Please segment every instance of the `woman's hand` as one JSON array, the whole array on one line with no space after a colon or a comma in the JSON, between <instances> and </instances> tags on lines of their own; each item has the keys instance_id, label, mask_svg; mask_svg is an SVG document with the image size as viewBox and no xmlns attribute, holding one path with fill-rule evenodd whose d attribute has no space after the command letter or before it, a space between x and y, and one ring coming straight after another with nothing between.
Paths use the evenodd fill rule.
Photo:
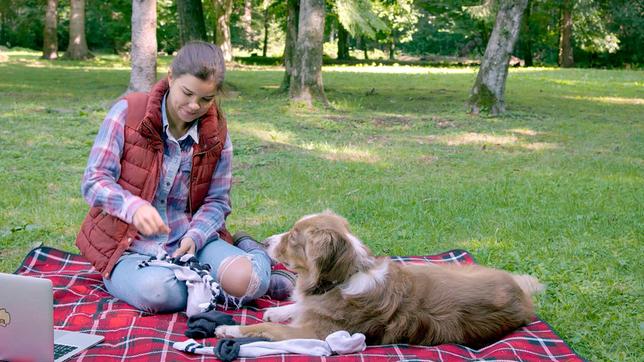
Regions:
<instances>
[{"instance_id":1,"label":"woman's hand","mask_svg":"<svg viewBox=\"0 0 644 362\"><path fill-rule=\"evenodd\" d=\"M170 232L170 228L164 223L156 208L148 204L145 204L136 211L133 217L133 224L140 233L147 236Z\"/></svg>"},{"instance_id":2,"label":"woman's hand","mask_svg":"<svg viewBox=\"0 0 644 362\"><path fill-rule=\"evenodd\" d=\"M173 253L173 257L179 257L185 254L192 254L194 255L196 250L196 246L194 241L193 239L188 237L181 240L179 248Z\"/></svg>"}]
</instances>

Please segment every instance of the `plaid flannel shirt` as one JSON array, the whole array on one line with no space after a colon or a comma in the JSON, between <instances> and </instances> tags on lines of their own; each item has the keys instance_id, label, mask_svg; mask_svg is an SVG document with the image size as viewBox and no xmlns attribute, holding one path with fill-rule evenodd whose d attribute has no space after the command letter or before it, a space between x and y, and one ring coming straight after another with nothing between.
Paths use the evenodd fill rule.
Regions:
<instances>
[{"instance_id":1,"label":"plaid flannel shirt","mask_svg":"<svg viewBox=\"0 0 644 362\"><path fill-rule=\"evenodd\" d=\"M213 174L209 190L202 206L193 216L186 212L189 189L189 180L192 163L193 145L199 141L197 122L178 141L169 131L165 108L166 100L164 95L162 105L164 153L160 179L152 205L156 208L163 220L171 229L171 233L149 236L139 234L130 247L130 251L154 256L162 249L171 254L178 246L181 239L188 236L195 241L197 250L201 249L208 241L216 239L217 231L224 225L225 219L231 211L230 192L232 177L232 144L228 135L217 166ZM127 101L121 100L110 109L96 137L82 181L82 194L90 206L100 208L109 214L131 224L135 211L148 202L124 190L116 181L120 178L121 166L121 159L124 143L124 128L127 112Z\"/></svg>"}]
</instances>

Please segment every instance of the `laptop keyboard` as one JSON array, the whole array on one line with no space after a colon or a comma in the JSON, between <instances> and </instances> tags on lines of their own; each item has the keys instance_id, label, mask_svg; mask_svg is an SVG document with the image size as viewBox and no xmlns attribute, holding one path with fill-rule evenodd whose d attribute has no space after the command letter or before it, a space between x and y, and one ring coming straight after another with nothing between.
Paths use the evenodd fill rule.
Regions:
<instances>
[{"instance_id":1,"label":"laptop keyboard","mask_svg":"<svg viewBox=\"0 0 644 362\"><path fill-rule=\"evenodd\" d=\"M76 349L78 347L74 346L67 345L61 344L54 344L54 359L56 359Z\"/></svg>"}]
</instances>

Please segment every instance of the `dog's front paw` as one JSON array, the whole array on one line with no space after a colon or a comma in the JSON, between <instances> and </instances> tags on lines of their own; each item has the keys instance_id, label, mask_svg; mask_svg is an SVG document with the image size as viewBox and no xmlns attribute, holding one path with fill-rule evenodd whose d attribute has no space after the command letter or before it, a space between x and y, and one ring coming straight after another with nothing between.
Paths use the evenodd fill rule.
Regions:
<instances>
[{"instance_id":1,"label":"dog's front paw","mask_svg":"<svg viewBox=\"0 0 644 362\"><path fill-rule=\"evenodd\" d=\"M288 320L293 317L294 307L291 305L286 305L288 306L273 307L266 310L263 316L263 321L278 322L283 322Z\"/></svg>"},{"instance_id":2,"label":"dog's front paw","mask_svg":"<svg viewBox=\"0 0 644 362\"><path fill-rule=\"evenodd\" d=\"M218 338L236 338L243 337L243 334L242 334L239 326L233 325L222 325L215 328L215 336Z\"/></svg>"}]
</instances>

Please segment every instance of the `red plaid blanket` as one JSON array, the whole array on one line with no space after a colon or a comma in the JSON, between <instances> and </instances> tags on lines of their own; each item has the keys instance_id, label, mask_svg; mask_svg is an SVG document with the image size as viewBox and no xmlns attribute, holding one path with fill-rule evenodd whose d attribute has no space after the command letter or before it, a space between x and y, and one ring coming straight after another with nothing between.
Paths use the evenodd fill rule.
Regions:
<instances>
[{"instance_id":1,"label":"red plaid blanket","mask_svg":"<svg viewBox=\"0 0 644 362\"><path fill-rule=\"evenodd\" d=\"M105 337L104 342L86 351L77 357L75 361L171 361L216 359L212 356L193 355L172 349L173 342L187 340L184 335L187 319L184 313L160 315L147 315L112 297L105 290L100 274L81 256L46 247L39 247L30 252L16 273L51 279L54 286L54 323L57 328L101 334ZM529 325L508 335L503 339L477 351L458 345L442 345L430 347L408 345L404 344L369 346L363 353L328 357L318 357L298 355L279 355L256 358L263 361L313 361L330 360L353 361L389 361L412 360L450 361L477 360L508 360L533 361L538 360L583 361L544 321L536 320ZM471 255L460 249L437 255L413 257L392 257L395 261L403 263L442 263L446 262L473 263ZM259 299L255 304L236 311L229 311L240 324L260 323L264 308L282 304L269 299ZM215 338L198 341L208 345L216 344Z\"/></svg>"}]
</instances>

